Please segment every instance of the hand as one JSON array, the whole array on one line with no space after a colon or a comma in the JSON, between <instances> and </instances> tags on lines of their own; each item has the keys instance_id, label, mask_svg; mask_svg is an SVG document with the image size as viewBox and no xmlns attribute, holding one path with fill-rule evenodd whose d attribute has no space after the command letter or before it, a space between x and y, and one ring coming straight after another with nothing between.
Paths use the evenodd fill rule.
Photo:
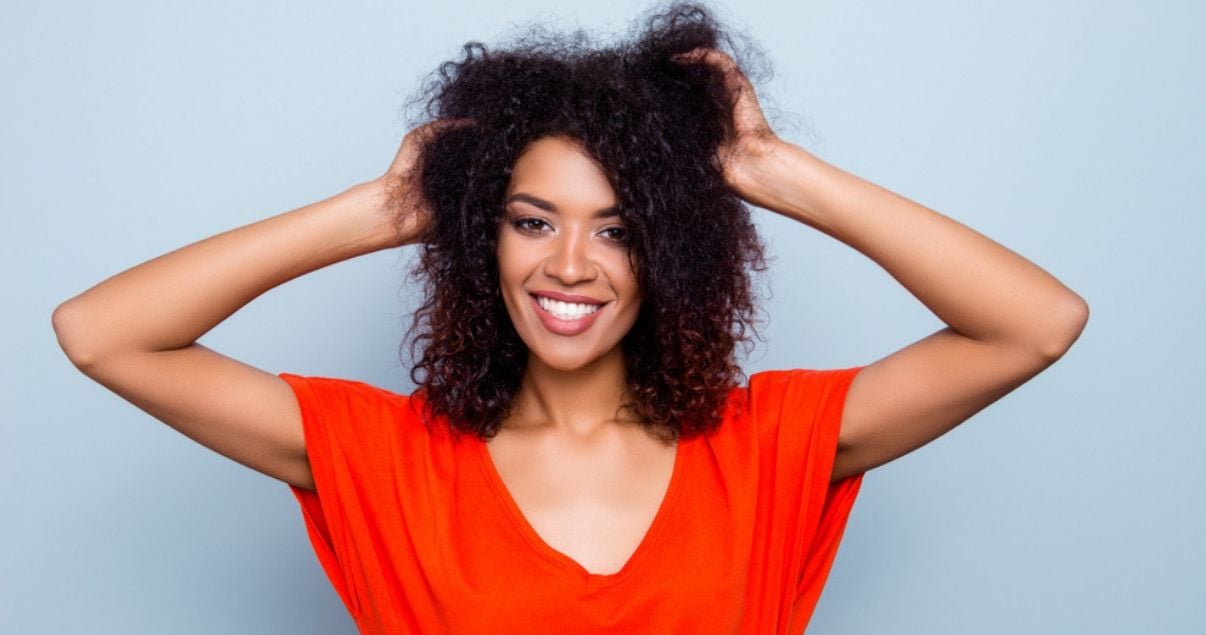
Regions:
<instances>
[{"instance_id":1,"label":"hand","mask_svg":"<svg viewBox=\"0 0 1206 635\"><path fill-rule=\"evenodd\" d=\"M751 184L758 171L756 164L771 154L783 142L774 133L767 121L757 100L753 86L732 57L722 51L711 48L698 48L672 57L676 61L692 63L702 60L720 70L724 75L726 85L731 95L735 95L732 126L733 138L718 149L717 156L726 181L742 198L752 202Z\"/></svg>"},{"instance_id":2,"label":"hand","mask_svg":"<svg viewBox=\"0 0 1206 635\"><path fill-rule=\"evenodd\" d=\"M389 246L394 247L420 242L429 230L433 214L430 204L423 198L419 180L421 175L420 157L426 144L448 128L474 123L471 118L437 120L414 128L404 138L391 164L384 175L374 181L380 192L376 213L384 230L390 233Z\"/></svg>"}]
</instances>

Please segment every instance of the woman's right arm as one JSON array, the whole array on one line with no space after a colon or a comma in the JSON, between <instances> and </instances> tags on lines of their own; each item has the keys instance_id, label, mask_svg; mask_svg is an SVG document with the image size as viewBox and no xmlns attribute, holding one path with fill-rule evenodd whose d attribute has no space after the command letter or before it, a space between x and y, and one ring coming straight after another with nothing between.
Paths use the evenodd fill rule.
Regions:
<instances>
[{"instance_id":1,"label":"woman's right arm","mask_svg":"<svg viewBox=\"0 0 1206 635\"><path fill-rule=\"evenodd\" d=\"M289 385L277 376L225 356L195 342L198 338L259 295L289 280L334 263L402 243L384 215L384 177L351 188L325 200L204 239L155 258L109 278L60 305L53 313L53 326L63 351L81 372L153 416L210 449L262 473L300 487L313 489L313 481L306 456L299 408Z\"/></svg>"},{"instance_id":2,"label":"woman's right arm","mask_svg":"<svg viewBox=\"0 0 1206 635\"><path fill-rule=\"evenodd\" d=\"M435 120L408 132L385 174L330 198L198 241L138 265L105 280L57 307L51 318L58 342L73 364L87 376L197 442L248 467L298 487L315 488L305 448L300 409L289 385L282 378L218 353L195 342L198 338L262 293L292 279L334 263L374 251L421 242L433 213L415 187L421 150L439 129L471 123L469 119Z\"/></svg>"}]
</instances>

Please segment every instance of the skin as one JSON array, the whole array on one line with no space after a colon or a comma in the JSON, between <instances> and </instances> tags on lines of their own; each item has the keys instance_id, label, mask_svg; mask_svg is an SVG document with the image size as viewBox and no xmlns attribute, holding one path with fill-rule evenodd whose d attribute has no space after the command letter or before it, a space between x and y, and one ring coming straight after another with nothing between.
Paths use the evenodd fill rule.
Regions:
<instances>
[{"instance_id":1,"label":"skin","mask_svg":"<svg viewBox=\"0 0 1206 635\"><path fill-rule=\"evenodd\" d=\"M765 121L751 86L727 54L701 49L692 55L723 70L738 99L733 122L738 135L718 153L727 183L748 202L836 238L878 263L948 326L869 365L854 380L846 401L833 477L839 479L874 468L925 445L1022 384L1062 357L1084 329L1089 313L1086 301L1033 263L958 222L828 164L776 136ZM188 244L112 276L57 306L51 320L61 348L79 371L198 443L253 469L303 489L314 489L297 401L281 378L197 343L199 338L253 299L276 286L339 261L419 241L431 213L424 202L405 195L418 150L431 131L463 121L440 121L417 128L407 135L385 174L323 200ZM529 332L537 363L517 416L507 429L518 430L526 423L562 434L632 429L608 422L619 405L614 356L602 337L581 357ZM549 243L532 242L552 251L547 271L536 260L515 268L519 280L596 285L596 290L620 297L615 272L599 266L580 280L566 273L604 252L586 249L591 237L580 214L611 201L600 188L589 196L546 191L572 218ZM598 399L568 402L554 385L568 381L596 382ZM642 457L643 447L622 434L613 446L638 448L627 456ZM570 245L566 262L558 279L557 249ZM666 463L643 459L625 473L640 474L643 464ZM404 223L392 222L401 200ZM652 472L641 477L647 482L665 482ZM609 323L610 335L623 328L619 320ZM626 456L613 448L608 456Z\"/></svg>"},{"instance_id":2,"label":"skin","mask_svg":"<svg viewBox=\"0 0 1206 635\"><path fill-rule=\"evenodd\" d=\"M747 202L794 220L845 243L878 263L948 326L864 367L847 393L832 479L838 480L879 466L925 445L1029 380L1064 355L1086 326L1089 310L1085 300L1031 261L950 218L828 164L772 133L749 82L729 55L714 49L698 49L682 56L683 61L701 60L723 70L730 90L738 96L734 115L735 139L718 152L727 183Z\"/></svg>"},{"instance_id":3,"label":"skin","mask_svg":"<svg viewBox=\"0 0 1206 635\"><path fill-rule=\"evenodd\" d=\"M605 174L573 141L558 136L535 140L516 161L506 193L506 216L500 226L497 253L502 296L512 322L530 352L527 367L511 416L502 423L503 428L540 427L571 436L588 437L598 434L600 427L610 425L630 427L633 422L616 418L625 395L623 358L619 343L636 321L641 301L636 275L630 264L624 226L617 215L599 216L595 212L613 207L619 201ZM545 329L532 306L529 293L546 290L583 295L606 302L592 326L580 335L566 336ZM549 202L554 209L545 209L522 198L523 194Z\"/></svg>"},{"instance_id":4,"label":"skin","mask_svg":"<svg viewBox=\"0 0 1206 635\"><path fill-rule=\"evenodd\" d=\"M196 241L114 274L57 306L51 317L58 343L72 364L83 374L194 441L238 463L299 488L316 489L306 452L300 408L290 387L281 377L199 344L198 339L261 294L298 277L347 259L418 242L432 214L429 206L409 186L422 145L440 128L468 123L459 119L420 125L405 136L386 173L322 200ZM401 204L403 223L393 222Z\"/></svg>"},{"instance_id":5,"label":"skin","mask_svg":"<svg viewBox=\"0 0 1206 635\"><path fill-rule=\"evenodd\" d=\"M549 545L592 573L617 573L636 550L661 504L673 471L676 444L657 441L620 407L625 398L625 373L620 341L636 322L641 302L639 285L629 258L624 226L618 215L599 215L619 202L604 173L571 139L549 136L531 143L515 164L506 192L506 214L499 228L498 261L501 293L512 322L530 352L524 376L511 411L487 449L511 496L534 531ZM528 293L548 290L581 295L606 302L589 329L572 337L550 332L539 319ZM533 195L547 205L514 199Z\"/></svg>"}]
</instances>

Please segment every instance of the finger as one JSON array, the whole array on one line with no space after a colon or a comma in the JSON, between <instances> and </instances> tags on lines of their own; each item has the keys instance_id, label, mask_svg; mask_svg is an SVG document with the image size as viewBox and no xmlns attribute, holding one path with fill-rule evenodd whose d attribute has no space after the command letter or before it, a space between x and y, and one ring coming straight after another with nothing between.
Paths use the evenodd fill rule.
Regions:
<instances>
[{"instance_id":1,"label":"finger","mask_svg":"<svg viewBox=\"0 0 1206 635\"><path fill-rule=\"evenodd\" d=\"M692 62L697 61L706 55L708 49L705 47L698 47L689 51L672 55L671 59L678 61Z\"/></svg>"},{"instance_id":2,"label":"finger","mask_svg":"<svg viewBox=\"0 0 1206 635\"><path fill-rule=\"evenodd\" d=\"M468 117L462 117L460 118L448 118L436 120L430 124L433 128L444 129L463 127L476 124L477 123L475 119Z\"/></svg>"},{"instance_id":3,"label":"finger","mask_svg":"<svg viewBox=\"0 0 1206 635\"><path fill-rule=\"evenodd\" d=\"M724 52L714 48L698 47L687 52L674 55L671 58L677 61L691 63L699 61L703 61L718 69L724 76L726 85L733 90L740 91L742 87L748 84L748 80L742 72L733 58Z\"/></svg>"},{"instance_id":4,"label":"finger","mask_svg":"<svg viewBox=\"0 0 1206 635\"><path fill-rule=\"evenodd\" d=\"M736 63L731 56L720 50L714 48L704 47L698 47L689 51L673 55L672 59L683 61L689 61L693 62L702 60L721 67L725 69L731 69L736 68Z\"/></svg>"}]
</instances>

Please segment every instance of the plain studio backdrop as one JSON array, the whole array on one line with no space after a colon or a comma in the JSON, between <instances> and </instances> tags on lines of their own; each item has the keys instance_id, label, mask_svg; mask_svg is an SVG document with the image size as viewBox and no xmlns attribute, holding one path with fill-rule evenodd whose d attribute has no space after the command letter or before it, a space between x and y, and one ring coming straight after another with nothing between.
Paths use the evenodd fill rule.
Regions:
<instances>
[{"instance_id":1,"label":"plain studio backdrop","mask_svg":"<svg viewBox=\"0 0 1206 635\"><path fill-rule=\"evenodd\" d=\"M1039 264L1088 300L1092 316L1079 342L1054 366L935 442L868 473L809 632L829 634L1206 633L1206 590L1203 323L1206 295L1203 212L1206 208L1204 4L1192 2L816 2L716 4L718 18L762 44L776 74L758 87L780 135L823 159L961 221ZM354 633L353 625L311 551L295 501L284 484L214 454L77 372L55 343L50 314L59 303L113 274L185 244L325 198L385 171L406 129L401 107L425 74L471 39L497 44L532 20L562 31L582 27L603 43L621 35L649 3L479 2L6 2L0 10L0 188L3 297L0 451L0 633ZM413 389L396 350L417 299L402 277L418 248L379 252L323 269L264 294L199 341L261 369L361 379L402 393ZM747 373L770 368L831 368L870 363L940 328L942 323L873 261L827 236L764 210L754 210L773 257L765 341L743 360Z\"/></svg>"}]
</instances>

